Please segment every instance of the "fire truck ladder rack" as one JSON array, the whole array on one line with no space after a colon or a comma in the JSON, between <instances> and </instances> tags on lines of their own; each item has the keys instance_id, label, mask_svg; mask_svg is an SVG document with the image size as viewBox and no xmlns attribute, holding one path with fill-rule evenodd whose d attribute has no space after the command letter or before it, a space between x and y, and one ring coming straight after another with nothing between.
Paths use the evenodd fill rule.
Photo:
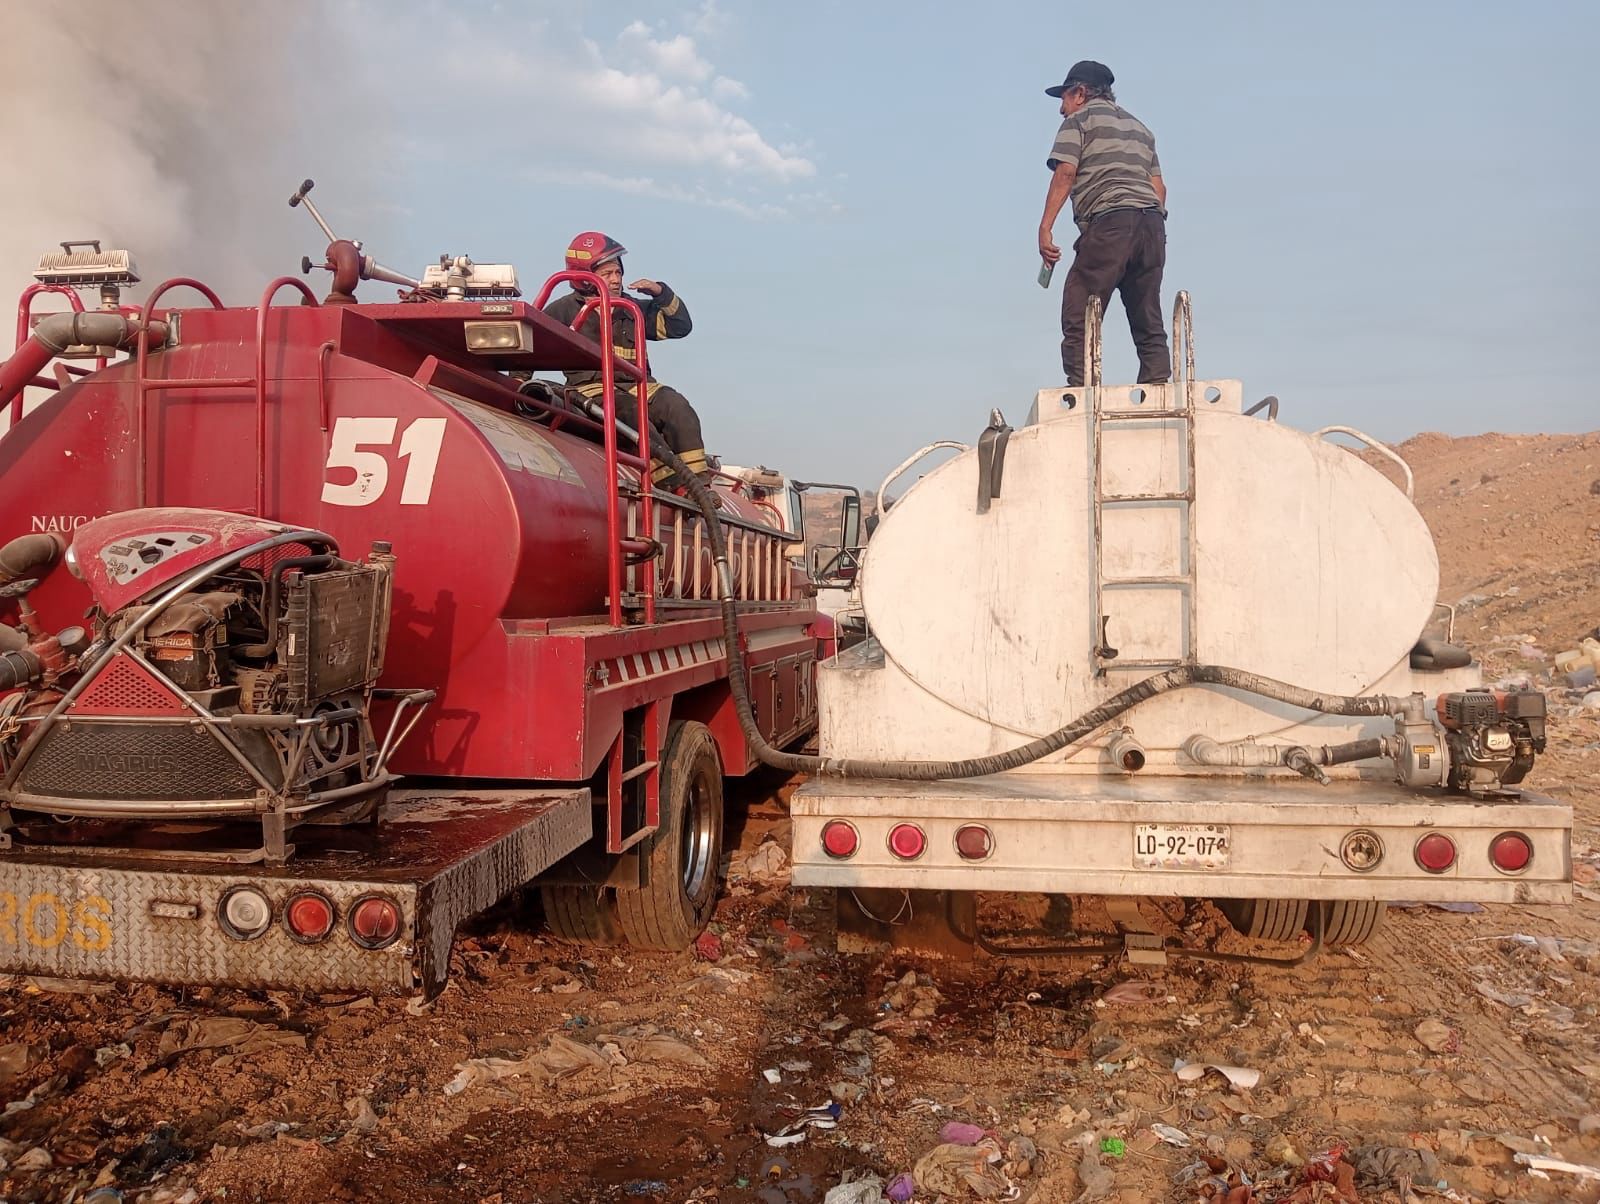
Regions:
<instances>
[{"instance_id":1,"label":"fire truck ladder rack","mask_svg":"<svg viewBox=\"0 0 1600 1204\"><path fill-rule=\"evenodd\" d=\"M1195 386L1191 307L1187 292L1178 292L1173 317L1173 351L1183 350L1183 376L1170 386L1152 386L1148 392L1161 397L1161 403L1128 409L1105 409L1101 373L1102 307L1099 296L1090 297L1086 310L1084 377L1091 403L1090 415L1092 455L1095 604L1094 659L1099 677L1113 670L1158 670L1196 663L1197 619L1195 500ZM1182 543L1177 552L1177 572L1108 577L1105 570L1103 533L1107 509L1137 506L1181 506ZM1175 589L1183 593L1185 604L1177 656L1121 657L1110 640L1110 595ZM1182 488L1117 493L1107 490L1106 443L1116 443L1115 433L1139 427L1177 428L1181 439Z\"/></svg>"},{"instance_id":2,"label":"fire truck ladder rack","mask_svg":"<svg viewBox=\"0 0 1600 1204\"><path fill-rule=\"evenodd\" d=\"M171 289L185 286L201 293L215 310L225 308L217 294L202 282L189 278L169 278L149 294L140 315L141 328L136 345L135 482L136 507L148 506L148 478L145 439L149 394L171 390L251 390L256 401L256 485L253 515L267 518L266 487L268 452L266 433L266 323L274 296L286 285L303 293L302 304L314 306L319 302L305 283L291 276L273 279L262 295L257 314L254 373L248 377L208 378L152 378L149 374L149 326L158 300Z\"/></svg>"},{"instance_id":3,"label":"fire truck ladder rack","mask_svg":"<svg viewBox=\"0 0 1600 1204\"><path fill-rule=\"evenodd\" d=\"M640 520L645 532L655 531L654 495L650 485L651 471L648 408L649 377L643 313L637 303L628 297L611 295L608 286L593 272L567 270L550 275L532 306L542 311L557 283L585 284L592 293L573 320L572 329L580 329L591 313L599 315L603 411L602 430L608 480L612 487L607 491L608 571L608 607L611 626L623 625L623 573L625 560L631 560L642 568L645 624L655 622L656 566L660 545L653 539L623 534L621 518L623 483L619 465L628 464L640 472ZM626 374L633 378L637 402L637 456L619 451L617 440L616 356L613 332L614 310L621 310L632 317L637 335L636 362L621 364Z\"/></svg>"},{"instance_id":4,"label":"fire truck ladder rack","mask_svg":"<svg viewBox=\"0 0 1600 1204\"><path fill-rule=\"evenodd\" d=\"M613 627L623 626L625 568L630 581L636 574L643 597L642 620L647 624L656 622L660 542L637 532L656 532L655 496L651 486L650 429L648 414L649 379L644 318L639 305L630 298L610 295L609 287L595 273L569 270L550 275L532 306L541 312L559 283L585 284L591 295L573 319L572 329L581 329L591 313L598 315L603 414L602 427L608 484L606 503L608 550L608 620ZM663 733L657 699L627 713L607 755L607 852L622 852L657 832L660 824L660 766ZM636 431L637 455L619 450L614 314L618 309L632 317L636 334L636 361L621 366L633 380L637 404ZM636 505L630 505L627 532L623 531L622 510L627 486L620 468L626 463L639 473ZM631 832L624 831L624 794L639 798L638 823Z\"/></svg>"}]
</instances>

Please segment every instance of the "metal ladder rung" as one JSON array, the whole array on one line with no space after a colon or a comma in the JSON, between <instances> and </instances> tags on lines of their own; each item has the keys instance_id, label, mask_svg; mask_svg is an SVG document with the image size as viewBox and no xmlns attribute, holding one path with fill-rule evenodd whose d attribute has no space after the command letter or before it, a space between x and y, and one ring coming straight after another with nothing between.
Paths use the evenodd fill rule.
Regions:
<instances>
[{"instance_id":1,"label":"metal ladder rung","mask_svg":"<svg viewBox=\"0 0 1600 1204\"><path fill-rule=\"evenodd\" d=\"M658 827L641 827L624 839L616 851L621 852L625 851L656 833Z\"/></svg>"},{"instance_id":2,"label":"metal ladder rung","mask_svg":"<svg viewBox=\"0 0 1600 1204\"><path fill-rule=\"evenodd\" d=\"M1182 421L1191 413L1186 407L1181 409L1177 408L1161 408L1142 412L1136 411L1100 411L1101 422L1137 422Z\"/></svg>"},{"instance_id":3,"label":"metal ladder rung","mask_svg":"<svg viewBox=\"0 0 1600 1204\"><path fill-rule=\"evenodd\" d=\"M1166 586L1192 587L1194 583L1192 574L1178 574L1109 578L1103 578L1101 583L1103 588L1116 588Z\"/></svg>"},{"instance_id":4,"label":"metal ladder rung","mask_svg":"<svg viewBox=\"0 0 1600 1204\"><path fill-rule=\"evenodd\" d=\"M1183 665L1185 661L1169 658L1115 658L1104 663L1102 667L1105 671L1157 668L1174 668Z\"/></svg>"},{"instance_id":5,"label":"metal ladder rung","mask_svg":"<svg viewBox=\"0 0 1600 1204\"><path fill-rule=\"evenodd\" d=\"M660 762L654 761L645 761L634 767L625 771L621 776L620 781L625 783L645 774L656 768Z\"/></svg>"},{"instance_id":6,"label":"metal ladder rung","mask_svg":"<svg viewBox=\"0 0 1600 1204\"><path fill-rule=\"evenodd\" d=\"M1125 503L1152 502L1193 502L1193 495L1190 490L1175 492L1158 492L1138 494L1125 494L1103 495L1099 499L1102 505Z\"/></svg>"}]
</instances>

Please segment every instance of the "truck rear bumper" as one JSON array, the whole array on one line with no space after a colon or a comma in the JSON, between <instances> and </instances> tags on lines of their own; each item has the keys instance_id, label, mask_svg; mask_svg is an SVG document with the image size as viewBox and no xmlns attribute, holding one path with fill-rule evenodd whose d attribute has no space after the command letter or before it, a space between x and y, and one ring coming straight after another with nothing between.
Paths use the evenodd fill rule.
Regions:
<instances>
[{"instance_id":1,"label":"truck rear bumper","mask_svg":"<svg viewBox=\"0 0 1600 1204\"><path fill-rule=\"evenodd\" d=\"M396 790L375 827L302 827L296 831L297 855L283 868L200 861L135 848L116 852L29 848L21 844L0 855L0 971L54 976L302 989L437 993L447 978L451 940L460 921L490 906L583 843L591 832L592 808L587 787L550 790ZM381 950L365 949L353 939L345 920L356 899L379 894L397 905L402 916L399 938ZM252 940L230 936L218 919L221 897L236 885L254 888L270 900L274 921ZM282 920L288 896L307 889L320 892L334 905L335 923L328 937L310 945L293 939Z\"/></svg>"},{"instance_id":2,"label":"truck rear bumper","mask_svg":"<svg viewBox=\"0 0 1600 1204\"><path fill-rule=\"evenodd\" d=\"M1565 903L1571 899L1571 807L1535 793L1495 802L1408 790L1386 781L1338 780L1327 786L1295 779L1183 777L1109 779L1091 775L1016 773L954 782L813 779L793 796L793 881L795 885L1231 898L1292 898ZM1166 859L1150 847L1153 825L1159 835L1175 824L1210 834L1197 854ZM1494 868L1490 843L1506 831L1522 834L1534 850L1525 870L1511 875ZM1448 837L1457 849L1454 864L1442 873L1428 872L1416 860L1417 841L1435 831ZM1368 833L1380 843L1381 855L1372 869L1353 870L1340 855L1352 833ZM831 857L823 845L823 828L832 820L845 820L856 830L857 851L849 857ZM890 850L888 835L897 824L915 824L925 833L925 852L905 860ZM958 853L955 833L966 824L987 828L991 852L979 860Z\"/></svg>"}]
</instances>

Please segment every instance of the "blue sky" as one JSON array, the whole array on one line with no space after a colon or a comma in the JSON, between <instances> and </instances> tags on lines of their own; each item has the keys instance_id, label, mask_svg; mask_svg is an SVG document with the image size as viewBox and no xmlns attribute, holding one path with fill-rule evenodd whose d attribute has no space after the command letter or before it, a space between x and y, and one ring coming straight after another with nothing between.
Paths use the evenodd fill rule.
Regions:
<instances>
[{"instance_id":1,"label":"blue sky","mask_svg":"<svg viewBox=\"0 0 1600 1204\"><path fill-rule=\"evenodd\" d=\"M238 126L252 133L227 151L238 199L229 220L252 232L278 271L319 242L281 200L308 173L335 228L367 239L369 252L409 272L445 251L517 263L529 292L579 229L603 228L631 247L627 270L674 284L694 312L695 334L655 353L656 373L697 403L713 449L729 460L872 485L911 449L938 438L974 439L993 405L1020 422L1036 388L1059 383L1059 272L1049 295L1037 288L1035 237L1057 112L1042 90L1084 56L1112 66L1120 102L1155 131L1170 193L1167 308L1178 286L1193 294L1200 375L1242 377L1249 397L1278 393L1286 420L1307 429L1339 421L1397 440L1419 431L1569 431L1597 427L1590 307L1600 260L1593 222L1600 121L1587 82L1600 19L1589 4L1066 4L577 2L285 6L272 32L301 28L246 62L225 58L229 87L209 100L201 138ZM1131 379L1134 361L1116 301L1106 335L1108 379ZM199 148L179 139L154 155L164 172L201 177ZM264 37L219 21L200 42ZM164 269L208 274L192 245ZM179 256L135 221L158 260Z\"/></svg>"}]
</instances>

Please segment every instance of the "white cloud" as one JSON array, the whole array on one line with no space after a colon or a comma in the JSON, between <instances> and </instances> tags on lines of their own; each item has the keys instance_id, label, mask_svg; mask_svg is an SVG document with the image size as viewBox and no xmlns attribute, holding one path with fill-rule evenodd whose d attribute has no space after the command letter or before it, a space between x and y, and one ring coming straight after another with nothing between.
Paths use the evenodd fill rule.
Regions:
<instances>
[{"instance_id":1,"label":"white cloud","mask_svg":"<svg viewBox=\"0 0 1600 1204\"><path fill-rule=\"evenodd\" d=\"M791 216L792 210L788 205L765 202L752 203L733 197L717 194L703 187L689 186L646 176L620 175L600 170L588 169L553 171L548 168L528 168L524 175L533 181L603 189L661 200L699 205L724 210L751 219L773 219ZM810 196L795 198L810 201Z\"/></svg>"},{"instance_id":2,"label":"white cloud","mask_svg":"<svg viewBox=\"0 0 1600 1204\"><path fill-rule=\"evenodd\" d=\"M689 170L710 169L786 182L813 176L817 167L808 156L774 145L751 122L728 106L741 86L731 79L720 96L703 92L694 76L713 77L714 69L700 58L691 38L658 39L637 21L619 36L620 55L610 57L598 43L582 37L564 38L548 26L536 28L531 37L476 38L470 25L437 40L446 47L439 65L444 77L427 98L433 107L454 97L476 107L477 120L463 128L481 127L483 81L493 80L500 112L524 114L494 131L503 146L508 129L533 154L559 149L581 167L616 159ZM622 66L615 59L639 63L641 51L653 61L645 66ZM669 64L676 78L662 69Z\"/></svg>"},{"instance_id":3,"label":"white cloud","mask_svg":"<svg viewBox=\"0 0 1600 1204\"><path fill-rule=\"evenodd\" d=\"M723 33L731 22L731 18L718 7L718 0L702 0L688 22L691 29L697 37L711 39Z\"/></svg>"},{"instance_id":4,"label":"white cloud","mask_svg":"<svg viewBox=\"0 0 1600 1204\"><path fill-rule=\"evenodd\" d=\"M726 101L747 99L749 95L749 90L741 81L724 76L718 76L712 83L712 94L718 99Z\"/></svg>"},{"instance_id":5,"label":"white cloud","mask_svg":"<svg viewBox=\"0 0 1600 1204\"><path fill-rule=\"evenodd\" d=\"M694 39L683 33L663 40L653 37L649 26L638 20L625 27L617 40L624 53L632 55L650 69L665 77L700 83L710 78L714 72L712 65L700 56Z\"/></svg>"}]
</instances>

